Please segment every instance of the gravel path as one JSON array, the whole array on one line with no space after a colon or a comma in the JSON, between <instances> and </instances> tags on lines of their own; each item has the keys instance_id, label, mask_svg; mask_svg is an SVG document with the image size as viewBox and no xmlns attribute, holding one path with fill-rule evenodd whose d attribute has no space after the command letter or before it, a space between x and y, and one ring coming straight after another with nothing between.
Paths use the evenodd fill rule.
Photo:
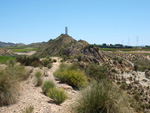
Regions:
<instances>
[{"instance_id":1,"label":"gravel path","mask_svg":"<svg viewBox=\"0 0 150 113\"><path fill-rule=\"evenodd\" d=\"M63 84L58 81L54 76L53 73L58 69L60 64L60 60L57 58L56 57L54 58L58 60L57 61L56 63L53 63L53 67L47 71L48 77L45 77L44 80L46 80L50 79L55 81L57 87L59 87L64 88L68 95L68 99L63 103L60 105L56 105L49 97L45 96L42 92L41 87L35 87L34 82L34 77L29 77L28 80L24 81L25 82L20 83L20 96L17 103L9 106L1 107L0 108L0 113L22 113L22 111L26 108L30 106L33 106L34 108L34 113L69 113L72 111L69 111L70 104L72 103L78 94L78 91L73 90L72 87L66 84Z\"/></svg>"}]
</instances>

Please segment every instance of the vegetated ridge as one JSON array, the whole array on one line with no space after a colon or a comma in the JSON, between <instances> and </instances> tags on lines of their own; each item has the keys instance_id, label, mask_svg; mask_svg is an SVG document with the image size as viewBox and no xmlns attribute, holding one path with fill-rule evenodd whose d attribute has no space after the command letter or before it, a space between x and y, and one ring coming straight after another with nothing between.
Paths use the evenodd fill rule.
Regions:
<instances>
[{"instance_id":1,"label":"vegetated ridge","mask_svg":"<svg viewBox=\"0 0 150 113\"><path fill-rule=\"evenodd\" d=\"M15 43L17 44L13 43L9 43L11 42L5 43L7 42L1 42L0 40L0 47L18 47L25 46L25 44L21 43Z\"/></svg>"},{"instance_id":2,"label":"vegetated ridge","mask_svg":"<svg viewBox=\"0 0 150 113\"><path fill-rule=\"evenodd\" d=\"M37 52L37 55L42 57L45 56L58 56L69 55L67 54L71 55L74 55L78 53L80 53L78 52L86 46L89 45L86 41L82 41L82 40L77 41L70 36L65 34L62 34L55 39L54 40L50 39L47 43L49 45L46 45L46 47L42 49ZM72 50L73 48L73 52Z\"/></svg>"}]
</instances>

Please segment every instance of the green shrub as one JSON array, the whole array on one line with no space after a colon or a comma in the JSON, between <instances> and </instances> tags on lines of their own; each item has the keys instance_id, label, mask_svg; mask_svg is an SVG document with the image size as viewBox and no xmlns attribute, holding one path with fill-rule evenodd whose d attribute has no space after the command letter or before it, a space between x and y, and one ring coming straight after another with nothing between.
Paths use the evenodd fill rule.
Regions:
<instances>
[{"instance_id":1,"label":"green shrub","mask_svg":"<svg viewBox=\"0 0 150 113\"><path fill-rule=\"evenodd\" d=\"M18 56L16 59L16 61L21 63L22 64L26 66L31 66L38 67L40 65L40 61L38 57L30 57L22 56Z\"/></svg>"},{"instance_id":2,"label":"green shrub","mask_svg":"<svg viewBox=\"0 0 150 113\"><path fill-rule=\"evenodd\" d=\"M94 82L88 87L82 91L81 95L72 106L74 111L77 113L133 113L132 109L130 107L129 98L122 92L110 82L106 80L102 80L99 82Z\"/></svg>"},{"instance_id":3,"label":"green shrub","mask_svg":"<svg viewBox=\"0 0 150 113\"><path fill-rule=\"evenodd\" d=\"M33 113L34 107L32 106L30 106L26 108L22 113Z\"/></svg>"},{"instance_id":4,"label":"green shrub","mask_svg":"<svg viewBox=\"0 0 150 113\"><path fill-rule=\"evenodd\" d=\"M59 67L61 68L55 72L55 76L59 78L61 81L66 83L70 85L75 88L85 87L87 84L87 79L83 72L76 70L70 69L66 66L63 64Z\"/></svg>"},{"instance_id":5,"label":"green shrub","mask_svg":"<svg viewBox=\"0 0 150 113\"><path fill-rule=\"evenodd\" d=\"M41 69L44 67L41 65L38 67Z\"/></svg>"},{"instance_id":6,"label":"green shrub","mask_svg":"<svg viewBox=\"0 0 150 113\"><path fill-rule=\"evenodd\" d=\"M94 64L89 64L86 68L85 70L87 75L89 75L89 77L94 78L96 80L102 79L107 77L108 73L107 69L105 65L101 66Z\"/></svg>"},{"instance_id":7,"label":"green shrub","mask_svg":"<svg viewBox=\"0 0 150 113\"><path fill-rule=\"evenodd\" d=\"M51 88L46 92L46 95L54 100L57 104L61 104L62 103L67 99L67 95L64 91L63 89Z\"/></svg>"},{"instance_id":8,"label":"green shrub","mask_svg":"<svg viewBox=\"0 0 150 113\"><path fill-rule=\"evenodd\" d=\"M37 71L39 72L36 72L35 77L35 86L41 86L43 81L42 79L42 75L41 72Z\"/></svg>"},{"instance_id":9,"label":"green shrub","mask_svg":"<svg viewBox=\"0 0 150 113\"><path fill-rule=\"evenodd\" d=\"M47 66L49 70L50 69L52 68L52 64L48 64Z\"/></svg>"},{"instance_id":10,"label":"green shrub","mask_svg":"<svg viewBox=\"0 0 150 113\"><path fill-rule=\"evenodd\" d=\"M48 89L53 88L55 87L55 83L52 81L45 81L42 86L42 90L45 95L46 93L48 90Z\"/></svg>"},{"instance_id":11,"label":"green shrub","mask_svg":"<svg viewBox=\"0 0 150 113\"><path fill-rule=\"evenodd\" d=\"M48 59L45 59L41 61L43 66L48 67L46 66L50 63Z\"/></svg>"},{"instance_id":12,"label":"green shrub","mask_svg":"<svg viewBox=\"0 0 150 113\"><path fill-rule=\"evenodd\" d=\"M136 60L135 58L132 62L133 62L135 66L134 67L135 71L142 71L143 72L147 70L150 70L150 60L149 60L145 58L146 59L142 59L139 57L138 56Z\"/></svg>"}]
</instances>

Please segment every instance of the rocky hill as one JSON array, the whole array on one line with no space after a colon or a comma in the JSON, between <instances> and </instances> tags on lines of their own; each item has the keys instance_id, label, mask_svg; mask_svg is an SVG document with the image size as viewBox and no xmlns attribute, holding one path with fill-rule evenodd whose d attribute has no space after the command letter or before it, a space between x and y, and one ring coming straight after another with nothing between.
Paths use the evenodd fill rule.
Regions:
<instances>
[{"instance_id":1,"label":"rocky hill","mask_svg":"<svg viewBox=\"0 0 150 113\"><path fill-rule=\"evenodd\" d=\"M52 39L48 41L46 46L38 51L36 54L38 56L44 57L45 56L59 56L68 55L66 56L74 55L80 52L81 50L82 49L88 45L89 45L86 41L82 41L82 40L77 41L70 36L65 34L61 34L60 36L53 40Z\"/></svg>"},{"instance_id":2,"label":"rocky hill","mask_svg":"<svg viewBox=\"0 0 150 113\"><path fill-rule=\"evenodd\" d=\"M25 46L27 47L38 48L42 48L46 46L47 44L48 46L47 42L39 42L35 43L32 43Z\"/></svg>"}]
</instances>

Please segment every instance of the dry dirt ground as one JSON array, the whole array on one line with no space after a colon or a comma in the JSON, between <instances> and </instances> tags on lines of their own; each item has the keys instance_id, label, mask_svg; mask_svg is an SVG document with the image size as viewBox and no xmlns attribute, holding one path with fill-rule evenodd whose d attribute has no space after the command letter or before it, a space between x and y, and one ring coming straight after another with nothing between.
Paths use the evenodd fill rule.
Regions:
<instances>
[{"instance_id":1,"label":"dry dirt ground","mask_svg":"<svg viewBox=\"0 0 150 113\"><path fill-rule=\"evenodd\" d=\"M41 87L35 87L34 82L34 78L35 77L31 76L25 81L21 83L20 84L20 95L18 99L17 103L14 104L9 106L1 107L0 108L0 113L22 113L27 107L32 106L34 107L34 113L70 113L71 111L70 106L74 101L74 100L77 96L79 93L79 92L72 89L72 87L66 84L62 83L55 78L53 74L59 67L60 63L60 59L56 57L54 58L58 60L57 61L56 63L53 63L53 65L51 69L41 69L42 71L45 70L45 74L46 72L48 76L43 78L44 81L49 79L54 80L55 84L56 82L56 87L59 87L64 88L68 95L68 99L65 102L60 105L56 105L49 97L45 96L42 92ZM33 68L33 75L37 70L41 70L38 68ZM29 67L27 68L31 68L33 67Z\"/></svg>"},{"instance_id":2,"label":"dry dirt ground","mask_svg":"<svg viewBox=\"0 0 150 113\"><path fill-rule=\"evenodd\" d=\"M37 52L35 51L31 51L26 53L24 52L15 52L16 55L25 55L30 56L34 54L35 53Z\"/></svg>"},{"instance_id":3,"label":"dry dirt ground","mask_svg":"<svg viewBox=\"0 0 150 113\"><path fill-rule=\"evenodd\" d=\"M150 51L127 51L130 53L150 53Z\"/></svg>"}]
</instances>

